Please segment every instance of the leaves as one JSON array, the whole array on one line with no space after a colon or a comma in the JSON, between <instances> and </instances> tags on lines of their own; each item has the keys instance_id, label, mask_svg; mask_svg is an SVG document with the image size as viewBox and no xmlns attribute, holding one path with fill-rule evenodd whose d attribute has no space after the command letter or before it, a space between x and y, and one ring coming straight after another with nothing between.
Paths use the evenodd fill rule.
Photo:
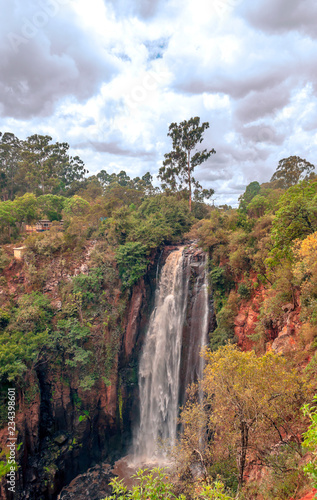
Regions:
<instances>
[{"instance_id":1,"label":"leaves","mask_svg":"<svg viewBox=\"0 0 317 500\"><path fill-rule=\"evenodd\" d=\"M309 180L312 176L315 166L304 159L297 156L292 156L280 160L276 171L271 178L271 182L277 181L278 186L284 189L288 189L288 188L297 184L302 180Z\"/></svg>"},{"instance_id":2,"label":"leaves","mask_svg":"<svg viewBox=\"0 0 317 500\"><path fill-rule=\"evenodd\" d=\"M172 138L173 150L169 153L165 154L165 159L157 177L161 179L163 189L173 191L171 192L188 190L189 196L189 209L191 212L192 192L192 186L196 187L196 198L199 199L199 190L207 197L211 197L214 191L210 189L201 191L202 187L198 181L193 176L193 172L195 168L207 160L211 155L216 153L214 149L209 151L205 149L201 151L196 151L192 156L192 152L203 140L203 133L209 127L209 123L205 122L200 125L200 118L196 117L178 124L174 123L170 124L168 135Z\"/></svg>"},{"instance_id":3,"label":"leaves","mask_svg":"<svg viewBox=\"0 0 317 500\"><path fill-rule=\"evenodd\" d=\"M303 443L304 447L312 452L312 460L304 467L304 471L309 475L313 482L313 486L317 489L317 407L306 404L302 409L304 415L309 417L311 423L307 431L303 435L304 439ZM314 398L314 403L317 403L317 395Z\"/></svg>"},{"instance_id":4,"label":"leaves","mask_svg":"<svg viewBox=\"0 0 317 500\"><path fill-rule=\"evenodd\" d=\"M146 270L149 262L147 256L147 247L140 242L129 242L124 245L119 246L116 252L116 259L118 263L119 269L119 274L122 281L123 288L131 287L135 283L142 277Z\"/></svg>"},{"instance_id":5,"label":"leaves","mask_svg":"<svg viewBox=\"0 0 317 500\"><path fill-rule=\"evenodd\" d=\"M16 195L22 195L28 191L31 191L37 195L50 193L65 192L74 183L82 180L85 174L89 172L85 169L83 161L78 156L72 157L68 155L69 145L66 143L52 143L52 137L35 134L22 141L10 133L0 134L0 195L3 200L13 200Z\"/></svg>"},{"instance_id":6,"label":"leaves","mask_svg":"<svg viewBox=\"0 0 317 500\"><path fill-rule=\"evenodd\" d=\"M165 469L159 468L155 468L151 470L145 469L139 469L133 477L138 483L129 491L124 485L123 481L115 478L110 481L114 494L103 500L186 500L185 494L178 496L173 493L174 488L172 484L168 482L168 477ZM200 483L197 487L193 496L193 500L233 500L230 496L225 493L223 484L219 481L211 485Z\"/></svg>"}]
</instances>

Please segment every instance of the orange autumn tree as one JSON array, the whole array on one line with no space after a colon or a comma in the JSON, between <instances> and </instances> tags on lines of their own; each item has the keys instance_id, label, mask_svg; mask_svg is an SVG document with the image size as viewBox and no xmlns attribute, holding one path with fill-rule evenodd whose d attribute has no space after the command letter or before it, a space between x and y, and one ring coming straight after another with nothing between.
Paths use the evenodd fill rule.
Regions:
<instances>
[{"instance_id":1,"label":"orange autumn tree","mask_svg":"<svg viewBox=\"0 0 317 500\"><path fill-rule=\"evenodd\" d=\"M293 265L293 273L297 284L300 288L300 297L301 313L303 324L301 334L302 332L302 338L305 344L311 343L317 336L317 232L316 232L306 237L303 241L299 240L295 242L293 250L295 261Z\"/></svg>"}]
</instances>

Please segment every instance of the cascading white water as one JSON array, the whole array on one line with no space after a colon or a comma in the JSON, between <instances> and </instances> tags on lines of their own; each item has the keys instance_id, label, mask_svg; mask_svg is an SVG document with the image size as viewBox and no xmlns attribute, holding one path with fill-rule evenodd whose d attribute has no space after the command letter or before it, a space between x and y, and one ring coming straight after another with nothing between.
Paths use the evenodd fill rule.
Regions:
<instances>
[{"instance_id":1,"label":"cascading white water","mask_svg":"<svg viewBox=\"0 0 317 500\"><path fill-rule=\"evenodd\" d=\"M157 440L174 442L176 436L179 390L179 373L181 350L182 330L186 306L188 282L184 284L183 279L183 249L170 253L162 270L160 281L156 293L154 309L151 315L139 368L140 416L140 425L135 440L135 455L141 458L152 458L156 454Z\"/></svg>"},{"instance_id":2,"label":"cascading white water","mask_svg":"<svg viewBox=\"0 0 317 500\"><path fill-rule=\"evenodd\" d=\"M169 255L161 272L159 284L156 291L154 308L149 323L139 367L140 423L134 437L134 455L137 460L162 459L164 455L163 451L157 446L159 441L166 443L171 446L175 442L177 431L177 422L180 403L184 398L185 383L190 382L202 377L203 361L199 356L201 349L206 343L208 323L208 296L206 279L205 258L201 264L192 263L192 256L182 247ZM184 327L189 306L188 301L189 283L191 276L191 266L199 267L199 272L193 290L191 310L195 317L188 332L190 339L186 341L189 345L182 346ZM180 372L182 352L186 353L184 380L180 380Z\"/></svg>"}]
</instances>

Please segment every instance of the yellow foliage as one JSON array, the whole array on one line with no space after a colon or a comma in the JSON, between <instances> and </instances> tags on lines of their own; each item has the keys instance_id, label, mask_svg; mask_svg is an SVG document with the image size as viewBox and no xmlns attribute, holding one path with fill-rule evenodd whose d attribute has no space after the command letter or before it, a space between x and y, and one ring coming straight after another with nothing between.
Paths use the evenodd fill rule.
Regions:
<instances>
[{"instance_id":1,"label":"yellow foliage","mask_svg":"<svg viewBox=\"0 0 317 500\"><path fill-rule=\"evenodd\" d=\"M294 253L296 261L294 268L294 276L300 281L307 275L313 275L317 276L317 231L307 237L302 241L297 241L294 246Z\"/></svg>"},{"instance_id":2,"label":"yellow foliage","mask_svg":"<svg viewBox=\"0 0 317 500\"><path fill-rule=\"evenodd\" d=\"M305 240L296 242L293 249L295 258L295 261L293 265L293 273L301 292L302 319L311 323L317 326L317 231L307 237ZM303 337L305 340L305 331ZM309 337L312 337L311 332Z\"/></svg>"}]
</instances>

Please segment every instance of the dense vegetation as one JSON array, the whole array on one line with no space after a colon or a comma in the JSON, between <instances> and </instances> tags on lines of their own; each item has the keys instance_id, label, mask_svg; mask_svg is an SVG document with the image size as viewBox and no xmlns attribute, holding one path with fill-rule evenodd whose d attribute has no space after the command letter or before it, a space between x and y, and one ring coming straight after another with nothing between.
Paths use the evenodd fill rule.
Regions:
<instances>
[{"instance_id":1,"label":"dense vegetation","mask_svg":"<svg viewBox=\"0 0 317 500\"><path fill-rule=\"evenodd\" d=\"M87 391L101 382L110 387L122 340L125 314L133 287L146 272L156 250L166 244L196 239L209 255L209 277L215 303L217 326L210 336L210 349L206 355L206 374L200 390L194 388L180 418L184 431L176 450L172 451L175 466L167 481L162 471L139 476L141 486L130 493L114 481L114 498L196 498L227 499L239 492L241 498L254 499L260 493L263 499L288 500L306 481L301 463L306 451L316 445L316 410L312 402L316 390L317 344L317 181L311 164L295 156L281 160L271 181L261 185L255 181L248 185L237 210L227 207L212 207L203 201L213 190L205 191L192 177L193 169L214 152L205 150L198 156L185 155L199 142L205 125L193 118L193 122L183 122L181 132L186 134L192 125L197 133L191 144L177 134L177 124L172 124L173 152L167 155L160 173L163 184L161 188L154 188L150 173L132 179L124 172L110 174L103 169L97 176L85 177L86 171L81 159L68 156L68 144L51 144L51 137L33 136L22 142L10 133L0 136L0 269L1 273L0 318L0 371L1 397L5 404L7 387L14 381L19 390L19 404L31 404L40 389L34 381L43 363L74 388L74 403L80 419L89 418L89 411L83 406L76 389ZM297 349L282 356L270 352L273 341L285 324L288 311L299 311L301 324ZM235 319L242 307L254 304L255 297L259 305L256 327L249 340L254 349L244 353L236 347ZM25 228L44 218L52 221L51 230L27 235ZM268 471L260 487L251 479L244 483L253 467L263 467ZM26 246L23 262L15 263L12 259L12 246ZM305 469L316 483L316 458L314 454ZM6 416L3 405L0 417L3 424ZM306 431L304 444L301 437Z\"/></svg>"}]
</instances>

